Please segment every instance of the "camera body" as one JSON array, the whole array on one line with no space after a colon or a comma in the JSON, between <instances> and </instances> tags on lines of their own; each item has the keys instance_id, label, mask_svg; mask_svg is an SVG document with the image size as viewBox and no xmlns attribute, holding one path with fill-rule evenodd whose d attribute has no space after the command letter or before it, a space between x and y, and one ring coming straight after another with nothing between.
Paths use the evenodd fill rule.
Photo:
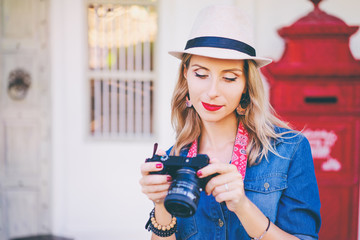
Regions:
<instances>
[{"instance_id":1,"label":"camera body","mask_svg":"<svg viewBox=\"0 0 360 240\"><path fill-rule=\"evenodd\" d=\"M195 157L172 156L165 155L161 156L159 155L155 155L151 158L146 159L146 162L161 162L163 165L163 169L160 171L150 173L152 174L171 175L172 179L176 179L177 173L178 170L184 168L190 168L194 170L196 172L200 169L208 165L210 160L207 154L199 154ZM201 178L203 179L198 178L200 187L202 189L204 189L209 179L210 181L210 177L206 177L208 178Z\"/></svg>"},{"instance_id":2,"label":"camera body","mask_svg":"<svg viewBox=\"0 0 360 240\"><path fill-rule=\"evenodd\" d=\"M149 173L152 174L160 174L164 175L167 174L171 176L173 180L169 188L168 194L165 199L164 204L168 212L178 217L189 217L195 214L200 196L200 192L204 189L208 181L216 174L203 178L197 178L196 172L209 164L209 157L204 154L199 154L195 157L170 156L166 155L161 156L159 155L155 155L151 158L146 159L146 162L161 162L163 165L163 170Z\"/></svg>"}]
</instances>

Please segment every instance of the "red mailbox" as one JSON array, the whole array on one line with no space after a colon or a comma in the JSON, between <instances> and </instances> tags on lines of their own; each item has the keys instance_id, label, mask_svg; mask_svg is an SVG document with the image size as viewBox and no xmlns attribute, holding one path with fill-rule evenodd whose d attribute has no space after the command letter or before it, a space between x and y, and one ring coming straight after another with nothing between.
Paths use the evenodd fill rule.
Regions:
<instances>
[{"instance_id":1,"label":"red mailbox","mask_svg":"<svg viewBox=\"0 0 360 240\"><path fill-rule=\"evenodd\" d=\"M360 61L354 59L349 48L349 37L358 30L358 26L349 26L339 18L329 15L318 8L319 0L313 0L314 10L290 26L282 28L277 32L285 41L286 45L282 58L262 69L270 84L270 99L275 109L284 120L288 122L297 129L302 131L310 141L320 193L321 203L322 226L319 239L351 239L356 240L358 231L359 193L359 175L360 120Z\"/></svg>"}]
</instances>

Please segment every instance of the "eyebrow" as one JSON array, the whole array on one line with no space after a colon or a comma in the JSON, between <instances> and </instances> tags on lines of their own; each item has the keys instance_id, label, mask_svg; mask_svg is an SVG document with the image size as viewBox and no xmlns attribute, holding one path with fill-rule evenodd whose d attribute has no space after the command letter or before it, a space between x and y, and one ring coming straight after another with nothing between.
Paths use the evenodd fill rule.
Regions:
<instances>
[{"instance_id":1,"label":"eyebrow","mask_svg":"<svg viewBox=\"0 0 360 240\"><path fill-rule=\"evenodd\" d=\"M202 68L206 70L210 70L209 69L203 66L196 64L195 64L190 67L198 67Z\"/></svg>"},{"instance_id":2,"label":"eyebrow","mask_svg":"<svg viewBox=\"0 0 360 240\"><path fill-rule=\"evenodd\" d=\"M244 70L237 68L233 68L232 69L222 70L225 72L240 71L241 72Z\"/></svg>"},{"instance_id":3,"label":"eyebrow","mask_svg":"<svg viewBox=\"0 0 360 240\"><path fill-rule=\"evenodd\" d=\"M238 71L243 72L243 69L237 68L232 68L230 69L222 70L222 72L229 72ZM209 69L205 67L198 64L195 64L190 67L199 67L201 68L209 71Z\"/></svg>"}]
</instances>

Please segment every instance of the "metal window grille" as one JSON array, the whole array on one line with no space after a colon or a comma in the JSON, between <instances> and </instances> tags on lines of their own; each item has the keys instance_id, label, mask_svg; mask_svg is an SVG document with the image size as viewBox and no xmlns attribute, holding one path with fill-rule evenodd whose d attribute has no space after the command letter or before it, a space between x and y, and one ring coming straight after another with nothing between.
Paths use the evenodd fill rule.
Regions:
<instances>
[{"instance_id":1,"label":"metal window grille","mask_svg":"<svg viewBox=\"0 0 360 240\"><path fill-rule=\"evenodd\" d=\"M88 5L88 38L90 94L91 98L90 131L92 136L147 137L153 133L153 94L154 68L154 44L157 31L157 13L153 0L137 2L140 4L126 4L121 2L109 4L92 3Z\"/></svg>"}]
</instances>

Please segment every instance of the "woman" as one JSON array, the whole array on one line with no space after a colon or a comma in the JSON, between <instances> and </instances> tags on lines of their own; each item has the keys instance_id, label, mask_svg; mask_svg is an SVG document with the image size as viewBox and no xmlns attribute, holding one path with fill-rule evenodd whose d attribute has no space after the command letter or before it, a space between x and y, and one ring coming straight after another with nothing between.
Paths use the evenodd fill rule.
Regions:
<instances>
[{"instance_id":1,"label":"woman","mask_svg":"<svg viewBox=\"0 0 360 240\"><path fill-rule=\"evenodd\" d=\"M200 198L198 208L194 216L187 218L174 218L165 209L164 202L172 177L148 173L163 170L163 166L160 162L144 163L141 168L143 177L140 181L142 191L156 204L149 223L154 239L261 239L266 240L277 239L317 239L320 226L320 202L309 143L303 135L292 130L274 115L266 96L263 84L258 69L272 61L268 59L257 57L253 47L250 21L240 10L230 6L211 6L200 12L184 51L169 52L182 60L177 84L172 98L172 120L177 134L175 144L166 154L192 157L198 154L207 154L210 158L210 164L198 171L196 176L203 178L218 173L207 184Z\"/></svg>"}]
</instances>

